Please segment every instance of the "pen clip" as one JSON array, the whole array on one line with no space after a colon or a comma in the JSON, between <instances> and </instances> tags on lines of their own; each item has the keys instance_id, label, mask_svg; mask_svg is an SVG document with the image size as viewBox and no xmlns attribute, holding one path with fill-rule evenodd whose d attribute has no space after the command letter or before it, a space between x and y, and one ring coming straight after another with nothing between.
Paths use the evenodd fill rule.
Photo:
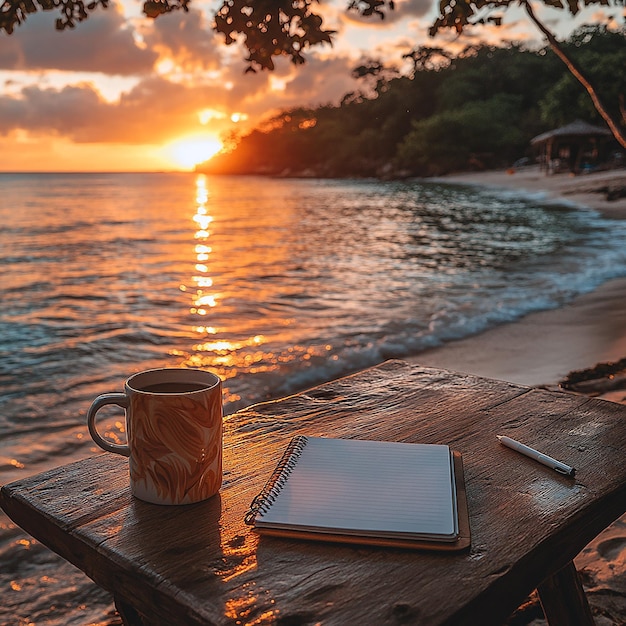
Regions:
<instances>
[{"instance_id":1,"label":"pen clip","mask_svg":"<svg viewBox=\"0 0 626 626\"><path fill-rule=\"evenodd\" d=\"M556 472L566 476L574 476L575 473L575 469L573 468L569 471L559 466L555 466L554 469Z\"/></svg>"}]
</instances>

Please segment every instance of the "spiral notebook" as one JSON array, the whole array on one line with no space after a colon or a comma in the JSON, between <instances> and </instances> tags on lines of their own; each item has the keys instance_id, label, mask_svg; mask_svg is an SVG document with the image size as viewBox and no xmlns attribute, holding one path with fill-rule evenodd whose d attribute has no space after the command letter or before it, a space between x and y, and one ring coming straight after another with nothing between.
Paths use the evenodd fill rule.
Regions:
<instances>
[{"instance_id":1,"label":"spiral notebook","mask_svg":"<svg viewBox=\"0 0 626 626\"><path fill-rule=\"evenodd\" d=\"M340 439L298 436L291 441L261 493L253 500L245 520L263 533L296 538L457 551L470 545L469 524L461 455L454 452L446 445L402 443L352 439Z\"/></svg>"}]
</instances>

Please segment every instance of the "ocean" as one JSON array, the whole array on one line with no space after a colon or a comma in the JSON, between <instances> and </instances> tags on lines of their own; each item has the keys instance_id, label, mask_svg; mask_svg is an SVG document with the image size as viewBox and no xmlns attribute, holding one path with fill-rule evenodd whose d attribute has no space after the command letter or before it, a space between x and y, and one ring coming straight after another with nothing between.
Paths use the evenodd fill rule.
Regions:
<instances>
[{"instance_id":1,"label":"ocean","mask_svg":"<svg viewBox=\"0 0 626 626\"><path fill-rule=\"evenodd\" d=\"M529 312L557 307L615 277L626 276L626 222L609 220L590 210L551 200L542 195L425 180L397 182L204 176L197 174L0 174L0 484L101 452L90 439L85 424L85 411L97 394L122 390L124 380L135 371L157 367L197 367L211 369L223 379L225 413L256 402L286 395L389 359L418 355L420 351L518 319ZM110 597L81 573L18 529L0 512L0 625L55 625L118 624ZM102 414L102 430L123 439L123 416L113 410Z\"/></svg>"}]
</instances>

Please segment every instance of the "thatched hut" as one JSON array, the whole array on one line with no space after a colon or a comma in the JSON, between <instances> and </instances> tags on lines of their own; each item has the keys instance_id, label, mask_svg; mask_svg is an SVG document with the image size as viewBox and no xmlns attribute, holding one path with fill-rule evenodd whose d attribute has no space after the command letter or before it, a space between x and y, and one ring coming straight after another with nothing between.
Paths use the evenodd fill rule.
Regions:
<instances>
[{"instance_id":1,"label":"thatched hut","mask_svg":"<svg viewBox=\"0 0 626 626\"><path fill-rule=\"evenodd\" d=\"M595 126L581 120L577 120L567 125L534 137L530 143L540 151L540 163L548 174L564 171L579 173L587 168L591 168L598 164L606 154L604 149L612 137L611 131L605 127Z\"/></svg>"}]
</instances>

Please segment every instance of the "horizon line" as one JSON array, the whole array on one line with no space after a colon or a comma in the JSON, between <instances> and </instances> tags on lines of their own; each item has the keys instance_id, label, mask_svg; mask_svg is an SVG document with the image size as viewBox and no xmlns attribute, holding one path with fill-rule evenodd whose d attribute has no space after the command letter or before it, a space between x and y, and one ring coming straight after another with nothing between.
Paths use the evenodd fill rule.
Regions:
<instances>
[{"instance_id":1,"label":"horizon line","mask_svg":"<svg viewBox=\"0 0 626 626\"><path fill-rule=\"evenodd\" d=\"M0 170L0 175L33 174L193 174L204 173L193 170L179 170L174 169L170 170Z\"/></svg>"}]
</instances>

